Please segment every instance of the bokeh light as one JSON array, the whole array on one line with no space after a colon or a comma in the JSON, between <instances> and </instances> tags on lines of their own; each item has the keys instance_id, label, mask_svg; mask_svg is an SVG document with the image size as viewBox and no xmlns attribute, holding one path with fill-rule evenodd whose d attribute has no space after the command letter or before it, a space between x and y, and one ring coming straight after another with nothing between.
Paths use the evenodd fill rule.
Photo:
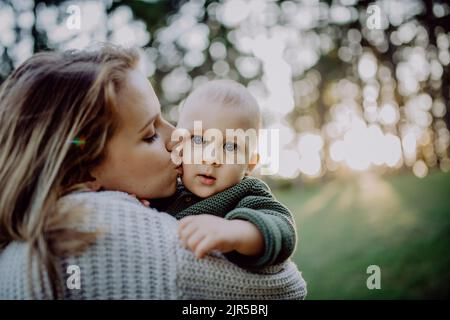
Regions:
<instances>
[{"instance_id":1,"label":"bokeh light","mask_svg":"<svg viewBox=\"0 0 450 320\"><path fill-rule=\"evenodd\" d=\"M280 160L287 163L275 177L290 179L301 177L317 178L344 170L386 172L406 168L419 176L434 168L448 171L449 161L448 66L450 62L450 38L447 26L438 24L431 31L425 4L421 0L403 1L375 1L381 13L378 28L368 28L367 6L358 0L338 1L289 1L231 0L213 1L195 0L176 3L157 1L127 3L119 1L57 1L51 4L41 1L5 1L0 4L0 52L6 59L0 70L3 76L26 59L39 47L36 41L56 49L83 48L99 41L109 41L123 45L142 47L141 69L150 77L160 98L163 112L172 122L177 120L177 108L190 91L206 81L217 78L233 79L245 84L261 106L265 128L280 129ZM81 12L81 29L67 29L67 7L77 5ZM432 16L441 20L449 15L449 6L437 1L432 7ZM159 10L167 10L160 20L151 14ZM145 4L149 9L143 13L139 6Z\"/></svg>"}]
</instances>

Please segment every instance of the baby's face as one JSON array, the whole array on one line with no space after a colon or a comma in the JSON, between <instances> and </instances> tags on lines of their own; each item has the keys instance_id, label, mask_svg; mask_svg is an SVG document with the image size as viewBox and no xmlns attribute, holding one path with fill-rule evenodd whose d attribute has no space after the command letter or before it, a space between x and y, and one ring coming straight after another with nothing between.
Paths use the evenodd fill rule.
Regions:
<instances>
[{"instance_id":1,"label":"baby's face","mask_svg":"<svg viewBox=\"0 0 450 320\"><path fill-rule=\"evenodd\" d=\"M236 139L226 139L226 129L242 129L245 131L249 129L255 128L255 119L251 119L245 112L238 109L223 106L205 101L195 101L197 102L185 105L180 115L177 127L187 129L191 135L191 150L195 151L196 148L201 148L202 160L200 164L193 164L183 163L183 174L182 179L184 186L199 197L205 198L220 192L240 182L246 174L250 172L254 165L249 164L248 146L243 143L237 143ZM216 129L221 131L223 139L222 143L215 143L207 140L203 135L207 129ZM247 155L245 163L238 163L235 159L234 163L225 163L225 157L233 158L237 159L241 156ZM194 134L194 121L201 121L202 125L202 134ZM214 149L214 153L210 151Z\"/></svg>"}]
</instances>

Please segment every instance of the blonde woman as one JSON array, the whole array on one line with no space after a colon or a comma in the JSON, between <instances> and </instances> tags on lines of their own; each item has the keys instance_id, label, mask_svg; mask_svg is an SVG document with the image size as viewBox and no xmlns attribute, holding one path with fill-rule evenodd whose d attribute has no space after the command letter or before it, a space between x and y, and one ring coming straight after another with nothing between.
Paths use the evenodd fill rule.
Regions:
<instances>
[{"instance_id":1,"label":"blonde woman","mask_svg":"<svg viewBox=\"0 0 450 320\"><path fill-rule=\"evenodd\" d=\"M256 274L235 266L220 254L214 254L198 261L191 252L183 248L177 236L177 221L169 215L147 208L129 194L148 199L165 197L175 193L177 169L170 159L172 126L161 117L159 101L145 76L137 70L138 56L135 51L111 46L104 46L98 50L58 53L40 53L33 56L14 71L2 85L0 91L0 298L7 299L202 299L303 299L306 293L306 285L295 265L286 263L268 268ZM77 271L78 281L75 286L71 285L71 270Z\"/></svg>"}]
</instances>

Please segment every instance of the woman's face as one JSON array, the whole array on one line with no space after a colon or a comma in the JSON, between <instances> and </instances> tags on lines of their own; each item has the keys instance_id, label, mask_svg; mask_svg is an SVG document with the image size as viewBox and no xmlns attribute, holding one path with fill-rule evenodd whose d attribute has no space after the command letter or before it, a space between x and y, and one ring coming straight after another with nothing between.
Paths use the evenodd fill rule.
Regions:
<instances>
[{"instance_id":1,"label":"woman's face","mask_svg":"<svg viewBox=\"0 0 450 320\"><path fill-rule=\"evenodd\" d=\"M172 147L170 140L174 127L161 117L159 102L152 87L146 77L137 70L133 70L128 73L125 86L118 93L119 125L114 135L107 144L106 157L102 163L91 171L91 175L96 179L95 184L107 190L116 190L135 194L140 198L148 199L171 196L176 190L176 179L178 171L175 165L171 160L170 154Z\"/></svg>"}]
</instances>

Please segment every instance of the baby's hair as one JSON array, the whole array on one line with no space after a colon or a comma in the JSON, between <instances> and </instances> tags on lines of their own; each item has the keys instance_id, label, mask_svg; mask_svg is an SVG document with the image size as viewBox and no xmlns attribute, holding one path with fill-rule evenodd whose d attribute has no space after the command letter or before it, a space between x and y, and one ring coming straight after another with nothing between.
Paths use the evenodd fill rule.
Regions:
<instances>
[{"instance_id":1,"label":"baby's hair","mask_svg":"<svg viewBox=\"0 0 450 320\"><path fill-rule=\"evenodd\" d=\"M250 119L256 119L255 129L259 129L261 122L260 108L256 100L246 87L236 81L230 80L213 80L201 85L192 92L186 99L183 105L183 107L198 99L202 100L206 99L224 106L232 108L237 108L241 111L246 111Z\"/></svg>"}]
</instances>

